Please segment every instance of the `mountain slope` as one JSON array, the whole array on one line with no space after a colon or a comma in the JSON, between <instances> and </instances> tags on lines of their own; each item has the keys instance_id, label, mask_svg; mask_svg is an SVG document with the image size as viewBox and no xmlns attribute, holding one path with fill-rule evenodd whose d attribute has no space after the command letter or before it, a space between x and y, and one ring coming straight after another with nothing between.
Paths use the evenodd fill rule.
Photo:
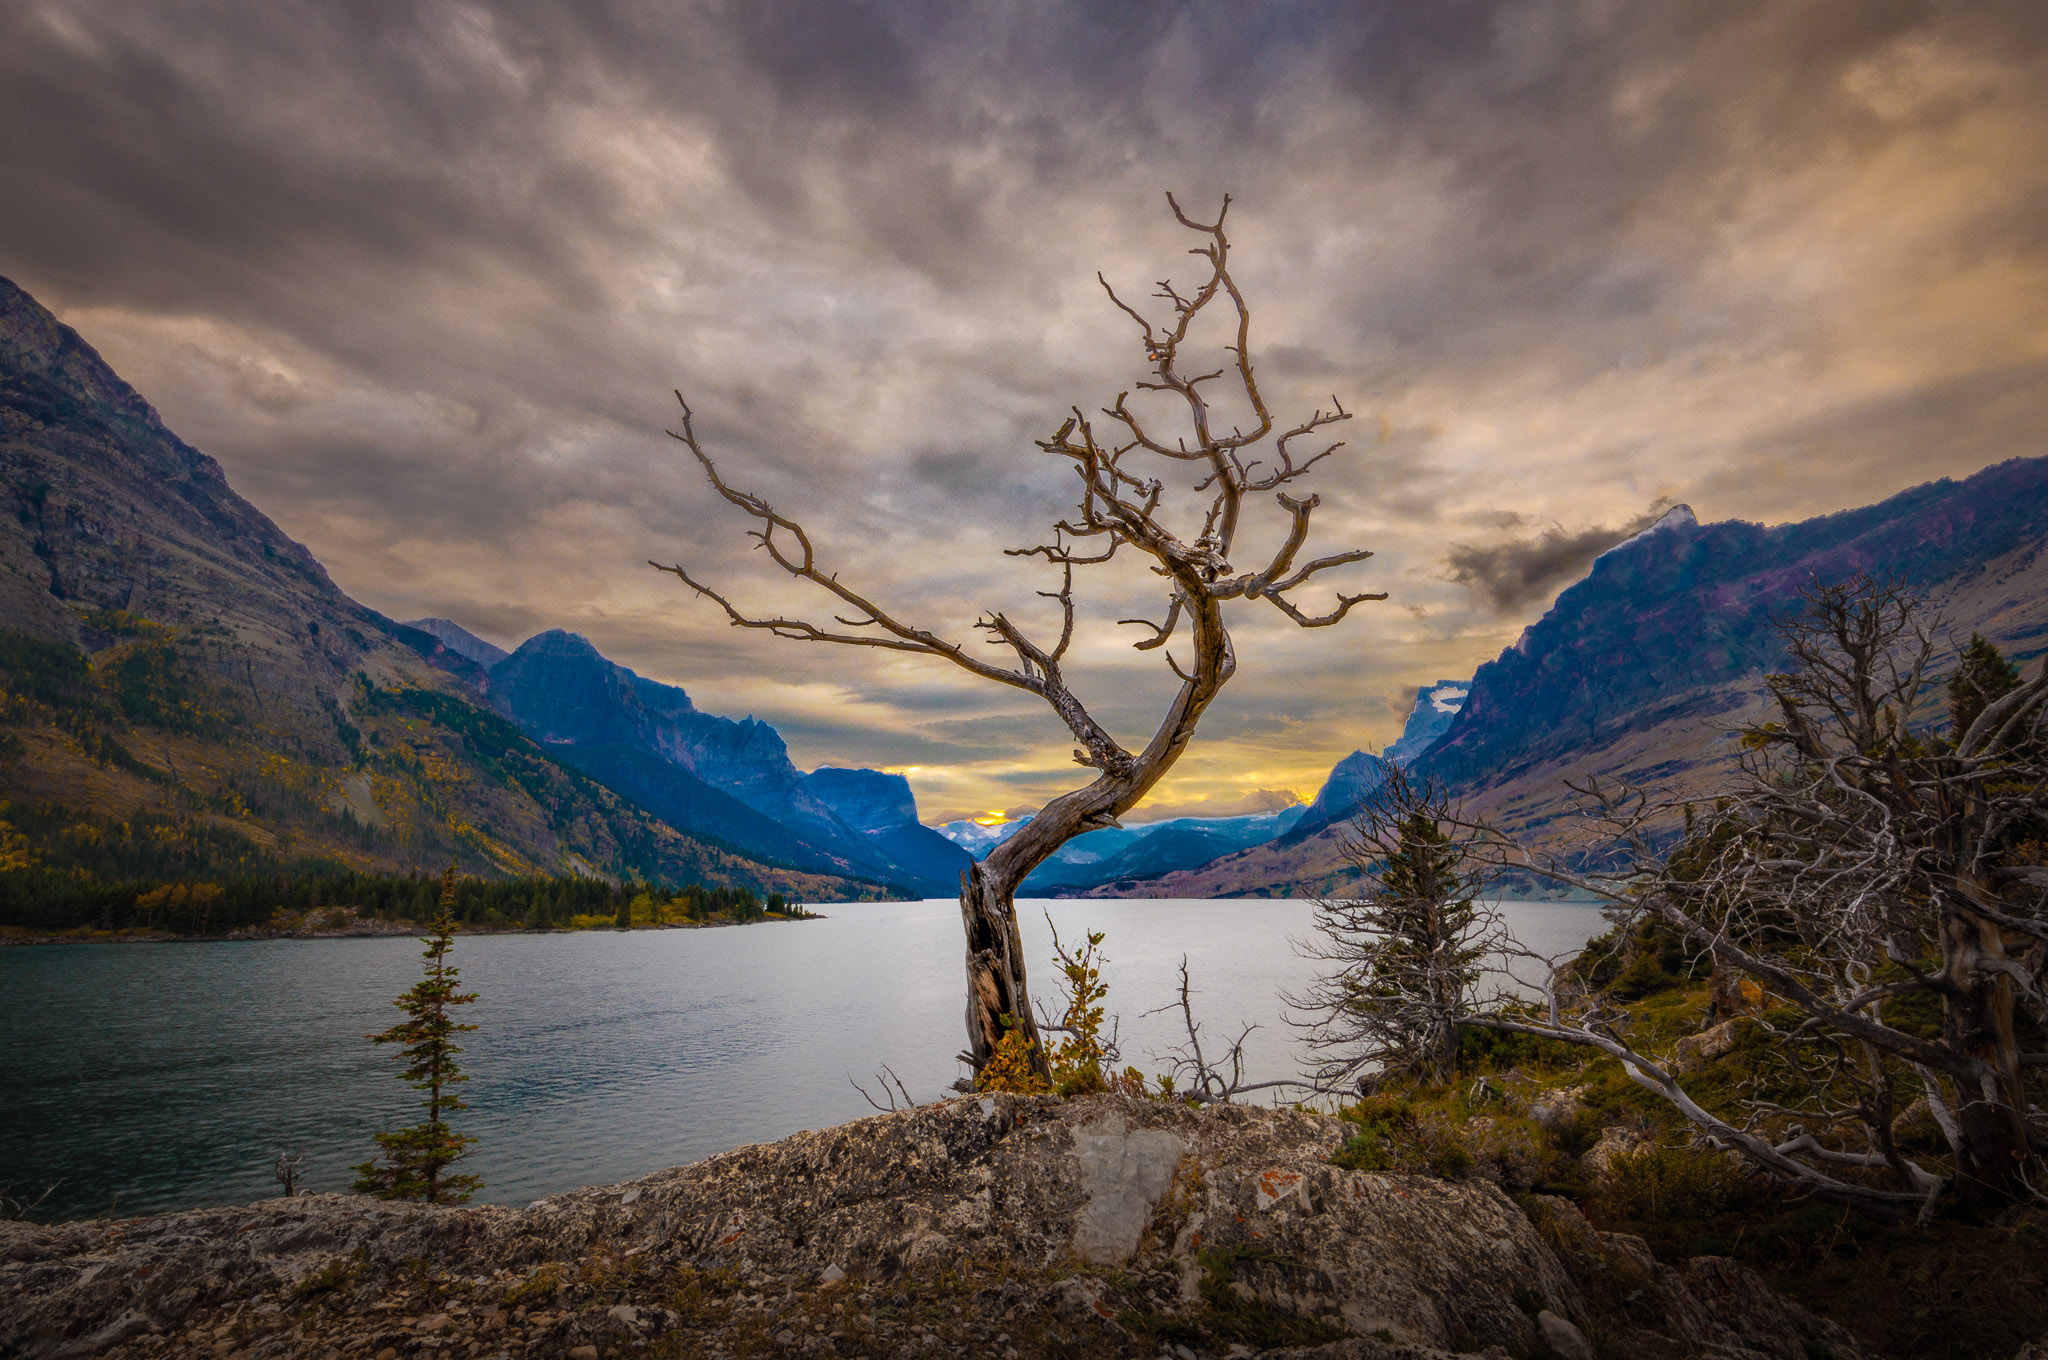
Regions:
<instances>
[{"instance_id":1,"label":"mountain slope","mask_svg":"<svg viewBox=\"0 0 2048 1360\"><path fill-rule=\"evenodd\" d=\"M699 711L681 688L646 679L604 657L585 638L556 629L536 635L489 669L485 686L491 703L531 736L610 787L692 832L718 837L751 851L808 869L880 879L923 893L957 889L957 866L938 873L897 861L891 849L898 841L915 858L928 861L935 848L916 835L873 837L847 823L792 764L779 732L754 718L738 721Z\"/></svg>"},{"instance_id":2,"label":"mountain slope","mask_svg":"<svg viewBox=\"0 0 2048 1360\"><path fill-rule=\"evenodd\" d=\"M393 623L341 593L313 557L229 488L218 465L167 430L155 412L77 335L12 283L0 279L0 492L10 513L0 517L0 748L0 863L116 877L158 872L225 873L316 857L367 870L437 869L453 859L474 873L583 872L776 888L813 900L876 891L840 877L789 872L680 832L567 767L470 699L448 671L476 667L427 633Z\"/></svg>"},{"instance_id":3,"label":"mountain slope","mask_svg":"<svg viewBox=\"0 0 2048 1360\"><path fill-rule=\"evenodd\" d=\"M1734 766L1739 726L1762 713L1762 675L1784 662L1772 621L1795 609L1800 584L1863 572L1896 575L1918 588L1932 614L1947 619L1952 642L1980 630L2016 660L2032 660L2048 646L2048 458L1996 464L1965 480L1931 482L1869 507L1771 528L1740 522L1701 524L1678 514L1603 555L1515 645L1478 669L1460 713L1414 764L1450 782L1468 807L1533 842L1566 848L1583 825L1566 781L1596 774L1681 798L1712 789ZM1332 892L1355 880L1339 850L1339 826L1253 849L1147 885L1148 894L1194 897ZM1934 667L1937 677L1952 663L1953 645Z\"/></svg>"},{"instance_id":4,"label":"mountain slope","mask_svg":"<svg viewBox=\"0 0 2048 1360\"><path fill-rule=\"evenodd\" d=\"M946 837L919 822L914 796L904 776L871 770L822 767L804 776L805 786L848 825L868 839L880 856L910 875L927 894L948 896L958 891L959 877L973 861L971 855Z\"/></svg>"},{"instance_id":5,"label":"mountain slope","mask_svg":"<svg viewBox=\"0 0 2048 1360\"><path fill-rule=\"evenodd\" d=\"M1680 712L1705 712L1718 704L1720 692L1782 665L1785 657L1772 622L1794 606L1799 588L1810 580L1835 581L1859 571L1896 577L1926 593L1973 573L2009 553L2038 548L2048 527L2048 458L1999 463L1962 482L1943 480L1916 487L1875 505L1771 529L1738 520L1706 525L1671 519L1598 558L1584 580L1567 589L1519 643L1479 669L1464 709L1422 760L1422 768L1464 783L1481 774L1492 780L1571 750L1612 739Z\"/></svg>"}]
</instances>

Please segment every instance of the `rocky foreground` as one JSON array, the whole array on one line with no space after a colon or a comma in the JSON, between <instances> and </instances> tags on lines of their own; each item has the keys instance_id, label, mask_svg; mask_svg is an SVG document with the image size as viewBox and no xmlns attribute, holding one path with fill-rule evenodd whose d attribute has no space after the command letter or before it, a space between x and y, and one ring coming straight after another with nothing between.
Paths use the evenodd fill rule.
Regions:
<instances>
[{"instance_id":1,"label":"rocky foreground","mask_svg":"<svg viewBox=\"0 0 2048 1360\"><path fill-rule=\"evenodd\" d=\"M1731 1261L1697 1257L1679 1272L1656 1262L1638 1239L1596 1232L1564 1201L1515 1201L1488 1183L1347 1171L1326 1164L1346 1126L1311 1113L1231 1107L1202 1110L1114 1096L1069 1100L1000 1096L957 1099L741 1149L621 1185L556 1196L525 1207L420 1207L328 1194L139 1219L40 1226L0 1223L0 1356L374 1357L893 1356L1257 1356L1424 1360L1455 1353L1507 1357L1713 1357L1717 1360L1856 1360L1864 1354L1844 1331L1771 1294L1756 1274Z\"/></svg>"}]
</instances>

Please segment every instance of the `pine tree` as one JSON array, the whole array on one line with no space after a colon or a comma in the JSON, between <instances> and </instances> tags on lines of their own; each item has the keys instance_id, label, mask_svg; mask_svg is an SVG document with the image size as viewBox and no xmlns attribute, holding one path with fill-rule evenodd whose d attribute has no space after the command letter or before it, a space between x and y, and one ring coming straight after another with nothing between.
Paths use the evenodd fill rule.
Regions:
<instances>
[{"instance_id":1,"label":"pine tree","mask_svg":"<svg viewBox=\"0 0 2048 1360\"><path fill-rule=\"evenodd\" d=\"M1986 708L2018 687L2021 679L2018 670L2004 658L1995 645L1973 632L1971 640L1959 659L1958 669L1947 684L1953 737L1958 742Z\"/></svg>"},{"instance_id":2,"label":"pine tree","mask_svg":"<svg viewBox=\"0 0 2048 1360\"><path fill-rule=\"evenodd\" d=\"M1477 961L1483 950L1471 941L1476 905L1466 885L1462 851L1426 811L1417 811L1400 821L1397 839L1378 874L1377 923L1383 935L1377 953L1352 979L1358 988L1353 1007L1401 1036L1410 1048L1412 1065L1436 1081L1448 1078L1456 1069L1457 1035L1451 1019L1458 1014L1466 991L1479 975Z\"/></svg>"},{"instance_id":3,"label":"pine tree","mask_svg":"<svg viewBox=\"0 0 2048 1360\"><path fill-rule=\"evenodd\" d=\"M443 1116L467 1107L450 1088L466 1080L454 1058L461 1050L452 1040L457 1033L477 1029L474 1024L456 1024L447 1012L452 1006L474 1002L476 994L458 992L458 970L446 961L453 942L457 871L452 863L442 876L439 912L431 924L433 934L424 940L425 977L393 1002L408 1017L381 1034L368 1036L376 1044L400 1044L405 1065L401 1078L426 1094L427 1120L408 1129L374 1134L382 1156L351 1168L359 1174L354 1189L388 1199L418 1199L433 1203L465 1202L483 1184L478 1176L445 1174L445 1168L466 1155L475 1138L452 1131Z\"/></svg>"},{"instance_id":4,"label":"pine tree","mask_svg":"<svg viewBox=\"0 0 2048 1360\"><path fill-rule=\"evenodd\" d=\"M1317 1086L1330 1091L1361 1078L1365 1087L1396 1077L1442 1083L1457 1072L1460 1024L1469 1012L1483 961L1499 928L1497 913L1477 900L1478 875L1470 844L1445 832L1451 812L1443 789L1389 765L1384 784L1359 814L1342 848L1367 883L1361 897L1315 901L1317 935L1297 944L1304 956L1336 967L1318 977L1304 995L1288 997L1291 1007L1310 1018L1303 1022Z\"/></svg>"}]
</instances>

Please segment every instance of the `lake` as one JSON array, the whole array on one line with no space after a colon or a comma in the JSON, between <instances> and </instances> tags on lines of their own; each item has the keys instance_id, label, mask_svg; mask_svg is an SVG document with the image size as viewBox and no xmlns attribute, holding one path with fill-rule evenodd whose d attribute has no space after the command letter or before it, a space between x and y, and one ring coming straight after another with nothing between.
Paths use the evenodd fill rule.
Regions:
<instances>
[{"instance_id":1,"label":"lake","mask_svg":"<svg viewBox=\"0 0 2048 1360\"><path fill-rule=\"evenodd\" d=\"M459 937L451 958L480 1000L459 1013L481 1027L464 1038L467 1109L452 1122L481 1141L462 1169L484 1177L483 1201L519 1203L580 1186L620 1181L727 1149L873 1113L851 1082L880 1093L873 1073L886 1062L919 1101L935 1098L967 1070L954 1059L964 1044L963 946L956 902L827 905L827 920L718 929ZM306 1189L346 1189L373 1133L417 1121L417 1095L395 1079L396 1055L364 1040L398 1018L391 1000L420 976L420 944L406 938L141 944L70 944L0 948L0 1191L19 1197L60 1182L37 1218L127 1215L266 1198L278 1192L270 1167L279 1149L302 1151ZM1109 1013L1122 1016L1124 1060L1156 1073L1153 1057L1179 1042L1178 1016L1141 1014L1174 1002L1179 959L1187 954L1208 1051L1249 1022L1261 1026L1246 1046L1255 1077L1294 1076L1298 1058L1278 994L1305 985L1315 970L1289 944L1311 928L1311 906L1291 901L1062 900L1019 903L1034 990L1045 1001L1057 995L1047 915L1070 944L1089 929L1104 931ZM1604 928L1595 906L1514 902L1507 910L1523 940L1547 953L1571 950Z\"/></svg>"}]
</instances>

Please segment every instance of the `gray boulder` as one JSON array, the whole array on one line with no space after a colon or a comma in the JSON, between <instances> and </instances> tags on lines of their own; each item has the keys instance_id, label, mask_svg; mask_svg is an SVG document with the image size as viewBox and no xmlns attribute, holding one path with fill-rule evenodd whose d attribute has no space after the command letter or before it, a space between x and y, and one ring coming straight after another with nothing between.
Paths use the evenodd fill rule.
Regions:
<instances>
[{"instance_id":1,"label":"gray boulder","mask_svg":"<svg viewBox=\"0 0 2048 1360\"><path fill-rule=\"evenodd\" d=\"M236 1356L481 1354L606 1355L663 1344L666 1353L743 1353L777 1344L810 1354L1173 1355L1222 1353L1430 1360L1451 1352L1526 1356L1537 1349L1539 1315L1556 1336L1597 1329L1565 1264L1519 1207L1491 1184L1347 1171L1327 1164L1347 1126L1313 1113L1233 1107L1203 1110L1121 1097L1075 1099L969 1096L737 1150L623 1185L581 1190L524 1206L424 1207L327 1194L117 1222L0 1226L0 1356ZM1684 1336L1704 1354L1782 1354L1748 1335L1751 1325L1835 1340L1740 1272L1687 1269Z\"/></svg>"}]
</instances>

